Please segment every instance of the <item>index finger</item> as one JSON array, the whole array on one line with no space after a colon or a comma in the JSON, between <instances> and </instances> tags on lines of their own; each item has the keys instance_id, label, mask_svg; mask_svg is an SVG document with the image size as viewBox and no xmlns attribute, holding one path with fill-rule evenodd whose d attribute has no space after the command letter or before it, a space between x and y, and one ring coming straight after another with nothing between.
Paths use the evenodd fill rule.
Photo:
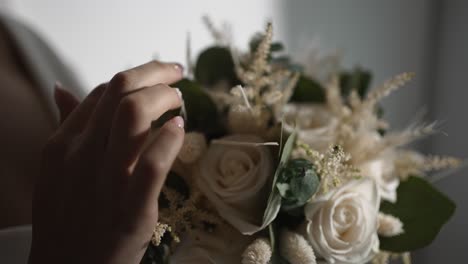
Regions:
<instances>
[{"instance_id":1,"label":"index finger","mask_svg":"<svg viewBox=\"0 0 468 264\"><path fill-rule=\"evenodd\" d=\"M116 109L119 104L121 99L127 94L142 88L156 85L161 83L168 84L174 83L182 78L182 67L176 63L164 63L155 61L150 62L116 74L111 80L106 90L97 105L89 121L85 130L85 138L90 138L93 142L100 143L106 142Z\"/></svg>"}]
</instances>

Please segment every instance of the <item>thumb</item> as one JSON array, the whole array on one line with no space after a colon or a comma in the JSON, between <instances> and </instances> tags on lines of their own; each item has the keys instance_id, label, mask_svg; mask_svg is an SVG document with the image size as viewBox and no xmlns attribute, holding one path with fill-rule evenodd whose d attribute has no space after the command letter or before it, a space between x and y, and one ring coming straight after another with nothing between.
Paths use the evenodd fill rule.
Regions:
<instances>
[{"instance_id":1,"label":"thumb","mask_svg":"<svg viewBox=\"0 0 468 264\"><path fill-rule=\"evenodd\" d=\"M54 86L54 98L60 114L60 124L64 123L63 122L68 116L76 107L79 103L78 99L72 94L63 88L62 84L60 82L56 82Z\"/></svg>"}]
</instances>

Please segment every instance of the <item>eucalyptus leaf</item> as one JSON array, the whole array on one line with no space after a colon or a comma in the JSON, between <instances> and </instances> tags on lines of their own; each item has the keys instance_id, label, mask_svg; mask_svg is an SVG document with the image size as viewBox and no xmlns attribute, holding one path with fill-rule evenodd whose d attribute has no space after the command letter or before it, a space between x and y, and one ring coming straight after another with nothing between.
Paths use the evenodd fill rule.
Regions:
<instances>
[{"instance_id":1,"label":"eucalyptus leaf","mask_svg":"<svg viewBox=\"0 0 468 264\"><path fill-rule=\"evenodd\" d=\"M380 237L380 248L387 251L396 252L402 252L413 251L424 247L430 244L435 238L444 224L449 220L454 213L456 206L453 201L437 190L429 183L425 180L419 177L412 176L405 181L401 182L397 190L397 195L398 199L396 203L383 202L381 205L381 211L399 218L403 223L404 233L400 235L392 237Z\"/></svg>"},{"instance_id":2,"label":"eucalyptus leaf","mask_svg":"<svg viewBox=\"0 0 468 264\"><path fill-rule=\"evenodd\" d=\"M298 202L298 204L303 205L308 201L317 190L319 185L319 178L315 170L311 169L305 169L303 177L294 177L291 182L291 189L295 196Z\"/></svg>"},{"instance_id":3,"label":"eucalyptus leaf","mask_svg":"<svg viewBox=\"0 0 468 264\"><path fill-rule=\"evenodd\" d=\"M297 135L294 131L288 138L282 149L282 151L279 164L273 178L272 186L270 194L268 199L267 206L264 213L262 224L263 228L267 226L272 223L278 214L280 210L281 206L281 196L276 186L277 180L281 171L283 167L287 162L289 158L295 143Z\"/></svg>"},{"instance_id":4,"label":"eucalyptus leaf","mask_svg":"<svg viewBox=\"0 0 468 264\"><path fill-rule=\"evenodd\" d=\"M280 164L286 164L289 159L290 156L293 149L294 145L296 141L297 133L295 132L293 132L288 138L285 143L283 147L282 152L280 159Z\"/></svg>"},{"instance_id":5,"label":"eucalyptus leaf","mask_svg":"<svg viewBox=\"0 0 468 264\"><path fill-rule=\"evenodd\" d=\"M279 192L282 197L287 197L287 195L290 190L291 189L289 184L287 183L277 183L276 186L278 188Z\"/></svg>"},{"instance_id":6,"label":"eucalyptus leaf","mask_svg":"<svg viewBox=\"0 0 468 264\"><path fill-rule=\"evenodd\" d=\"M288 162L281 172L276 185L283 199L282 205L284 210L290 210L302 206L307 203L307 202L317 190L319 185L319 178L314 166L310 161L301 158L299 159L293 159L288 161Z\"/></svg>"},{"instance_id":7,"label":"eucalyptus leaf","mask_svg":"<svg viewBox=\"0 0 468 264\"><path fill-rule=\"evenodd\" d=\"M276 247L276 231L273 224L270 224L268 227L269 235L270 245L272 249L273 253L275 251Z\"/></svg>"}]
</instances>

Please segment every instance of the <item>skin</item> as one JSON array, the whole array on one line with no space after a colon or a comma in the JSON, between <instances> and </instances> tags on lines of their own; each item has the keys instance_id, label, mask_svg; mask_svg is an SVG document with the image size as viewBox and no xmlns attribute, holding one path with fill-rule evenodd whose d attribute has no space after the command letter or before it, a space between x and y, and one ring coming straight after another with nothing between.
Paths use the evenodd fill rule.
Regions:
<instances>
[{"instance_id":1,"label":"skin","mask_svg":"<svg viewBox=\"0 0 468 264\"><path fill-rule=\"evenodd\" d=\"M34 80L30 75L16 46L0 23L0 140L0 229L7 227L27 224L31 224L31 211L34 180L39 171L41 151L46 141L57 127L57 123L38 90Z\"/></svg>"},{"instance_id":2,"label":"skin","mask_svg":"<svg viewBox=\"0 0 468 264\"><path fill-rule=\"evenodd\" d=\"M184 136L183 119L176 117L168 121L155 133L149 134L151 123L167 111L181 107L182 101L176 90L167 85L182 79L182 69L178 64L164 63L154 61L129 70L118 73L108 82L97 87L80 103L70 94L58 86L55 93L55 98L61 114L62 123L47 143L42 156L40 175L36 181L33 203L33 236L29 263L139 263L151 238L152 231L158 219L157 201L168 172L182 145Z\"/></svg>"}]
</instances>

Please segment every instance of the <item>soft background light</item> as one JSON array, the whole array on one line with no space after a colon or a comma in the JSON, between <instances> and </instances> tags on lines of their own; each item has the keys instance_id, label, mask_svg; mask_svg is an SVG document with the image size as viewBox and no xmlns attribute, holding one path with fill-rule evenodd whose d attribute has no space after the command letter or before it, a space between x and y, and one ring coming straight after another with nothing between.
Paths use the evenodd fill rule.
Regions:
<instances>
[{"instance_id":1,"label":"soft background light","mask_svg":"<svg viewBox=\"0 0 468 264\"><path fill-rule=\"evenodd\" d=\"M331 0L251 1L247 0L229 1L203 0L199 1L115 0L0 0L0 8L16 14L44 35L63 57L74 67L86 86L90 88L101 82L109 79L115 72L146 61L157 54L162 60L185 62L185 44L187 31L191 33L194 55L204 46L211 43L211 38L200 19L203 14L209 14L215 22L231 22L237 47L245 47L252 33L263 29L267 20L274 20L276 38L282 40L293 54L301 54L300 44L319 38L324 51L338 48L344 51L344 65L348 67L358 64L372 70L375 78L374 84L403 71L414 71L418 75L411 84L385 101L386 116L398 129L406 124L424 107L428 110L427 119L445 121L442 128L449 136L437 135L419 145L428 152L468 157L467 81L465 72L468 67L468 36L466 28L468 24L468 2L461 0L444 1L440 0L359 0L349 1ZM456 215L429 248L415 254L415 263L457 263L468 258L468 253L465 249L468 242L468 206L466 190L468 183L467 169L437 183L438 187L457 202L458 208Z\"/></svg>"}]
</instances>

